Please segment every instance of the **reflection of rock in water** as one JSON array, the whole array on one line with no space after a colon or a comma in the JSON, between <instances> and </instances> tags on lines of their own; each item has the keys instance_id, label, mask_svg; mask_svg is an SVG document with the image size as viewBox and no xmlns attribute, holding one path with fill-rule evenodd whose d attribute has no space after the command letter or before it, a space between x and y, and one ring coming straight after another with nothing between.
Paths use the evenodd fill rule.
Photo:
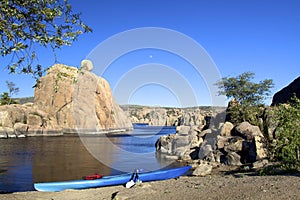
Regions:
<instances>
[{"instance_id":1,"label":"reflection of rock in water","mask_svg":"<svg viewBox=\"0 0 300 200\"><path fill-rule=\"evenodd\" d=\"M10 156L6 154L6 149L3 150L3 146L1 146L2 150L1 148L2 151L0 151L0 175L3 174L4 174L8 171L7 167L10 160Z\"/></svg>"},{"instance_id":2,"label":"reflection of rock in water","mask_svg":"<svg viewBox=\"0 0 300 200\"><path fill-rule=\"evenodd\" d=\"M40 138L36 151L41 151L33 157L33 178L34 182L39 182L58 181L80 179L84 176L95 173L99 173L105 175L109 175L111 171L110 167L103 164L93 157L82 143L79 137L57 137L53 138ZM101 144L101 140L93 138L93 141L98 145L99 149L102 154L111 155L109 148L105 148L106 144Z\"/></svg>"},{"instance_id":3,"label":"reflection of rock in water","mask_svg":"<svg viewBox=\"0 0 300 200\"><path fill-rule=\"evenodd\" d=\"M2 174L8 171L7 169L0 169L0 174Z\"/></svg>"},{"instance_id":4,"label":"reflection of rock in water","mask_svg":"<svg viewBox=\"0 0 300 200\"><path fill-rule=\"evenodd\" d=\"M113 157L115 151L116 151L114 143L118 143L119 138L109 138L103 135L101 136L85 136L87 137L81 136L81 140L84 145L86 149L93 158L100 162L105 166L112 167L112 163L114 162ZM107 174L101 174L105 175L109 175L109 173Z\"/></svg>"}]
</instances>

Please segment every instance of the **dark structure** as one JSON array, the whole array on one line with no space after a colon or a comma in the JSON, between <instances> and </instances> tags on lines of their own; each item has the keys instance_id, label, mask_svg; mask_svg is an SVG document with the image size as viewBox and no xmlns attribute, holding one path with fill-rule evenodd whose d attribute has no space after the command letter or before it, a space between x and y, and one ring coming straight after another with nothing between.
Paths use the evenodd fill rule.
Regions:
<instances>
[{"instance_id":1,"label":"dark structure","mask_svg":"<svg viewBox=\"0 0 300 200\"><path fill-rule=\"evenodd\" d=\"M276 93L275 94L273 97L271 106L273 106L277 105L281 103L285 103L289 101L294 94L300 99L300 76L291 83L287 86L282 89Z\"/></svg>"}]
</instances>

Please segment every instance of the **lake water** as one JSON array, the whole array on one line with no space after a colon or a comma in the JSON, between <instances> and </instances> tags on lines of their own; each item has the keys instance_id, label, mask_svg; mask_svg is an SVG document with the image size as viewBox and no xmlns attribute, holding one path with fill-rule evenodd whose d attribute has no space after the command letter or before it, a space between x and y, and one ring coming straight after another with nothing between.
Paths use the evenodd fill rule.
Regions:
<instances>
[{"instance_id":1,"label":"lake water","mask_svg":"<svg viewBox=\"0 0 300 200\"><path fill-rule=\"evenodd\" d=\"M146 126L136 128L132 131L121 135L103 135L79 137L79 136L41 137L33 137L14 139L4 139L0 140L0 193L34 190L33 183L38 182L42 182L59 181L81 179L83 176L98 173L105 175L114 175L132 171L136 169L142 169L145 171L149 171L176 166L177 164L170 161L162 160L155 156L155 143L160 136L176 132L175 127L156 127Z\"/></svg>"}]
</instances>

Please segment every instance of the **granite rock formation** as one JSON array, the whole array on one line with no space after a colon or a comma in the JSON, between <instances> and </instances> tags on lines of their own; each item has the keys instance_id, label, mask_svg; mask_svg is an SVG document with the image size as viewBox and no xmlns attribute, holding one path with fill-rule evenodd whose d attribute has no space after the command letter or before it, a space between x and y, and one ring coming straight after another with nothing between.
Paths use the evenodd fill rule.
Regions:
<instances>
[{"instance_id":1,"label":"granite rock formation","mask_svg":"<svg viewBox=\"0 0 300 200\"><path fill-rule=\"evenodd\" d=\"M176 159L188 161L198 159L213 162L221 163L229 165L239 165L251 163L267 158L267 151L263 143L264 137L259 128L248 123L249 122L244 122L235 127L229 122L225 123L221 123L219 127L211 127L205 130L199 130L196 126L185 127L183 131L179 131L175 134L160 137L156 144L156 149L159 156L168 159Z\"/></svg>"},{"instance_id":2,"label":"granite rock formation","mask_svg":"<svg viewBox=\"0 0 300 200\"><path fill-rule=\"evenodd\" d=\"M81 69L60 64L57 64L49 68L46 75L39 80L34 95L34 103L23 105L9 105L0 107L0 137L16 137L20 135L24 136L29 135L60 135L69 132L76 133L81 132L108 131L115 131L119 130L132 129L132 125L130 120L115 101L108 83L105 79L99 77L90 71L93 67L91 61L83 61Z\"/></svg>"},{"instance_id":3,"label":"granite rock formation","mask_svg":"<svg viewBox=\"0 0 300 200\"><path fill-rule=\"evenodd\" d=\"M131 119L132 123L148 123L149 125L160 126L198 126L201 130L209 121L210 116L214 115L217 113L221 113L225 111L225 107L214 107L214 108L202 106L198 107L182 108L155 107L145 106L129 105L121 106L125 112ZM223 120L224 123L224 119Z\"/></svg>"}]
</instances>

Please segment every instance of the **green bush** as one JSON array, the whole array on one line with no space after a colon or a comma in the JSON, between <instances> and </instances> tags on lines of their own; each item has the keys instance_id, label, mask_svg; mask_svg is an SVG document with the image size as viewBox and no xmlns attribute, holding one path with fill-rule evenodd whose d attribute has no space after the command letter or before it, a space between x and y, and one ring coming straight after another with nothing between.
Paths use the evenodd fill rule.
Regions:
<instances>
[{"instance_id":1,"label":"green bush","mask_svg":"<svg viewBox=\"0 0 300 200\"><path fill-rule=\"evenodd\" d=\"M294 96L289 103L279 105L275 110L275 118L278 124L275 130L275 138L274 142L271 147L271 154L274 160L279 162L287 169L300 169L300 110L300 100Z\"/></svg>"},{"instance_id":2,"label":"green bush","mask_svg":"<svg viewBox=\"0 0 300 200\"><path fill-rule=\"evenodd\" d=\"M229 106L227 109L227 114L226 121L229 121L235 125L237 125L241 123L242 122L246 121L253 125L258 126L263 130L263 125L260 120L260 118L262 118L264 112L265 106L263 105L244 105L236 104L238 105Z\"/></svg>"}]
</instances>

